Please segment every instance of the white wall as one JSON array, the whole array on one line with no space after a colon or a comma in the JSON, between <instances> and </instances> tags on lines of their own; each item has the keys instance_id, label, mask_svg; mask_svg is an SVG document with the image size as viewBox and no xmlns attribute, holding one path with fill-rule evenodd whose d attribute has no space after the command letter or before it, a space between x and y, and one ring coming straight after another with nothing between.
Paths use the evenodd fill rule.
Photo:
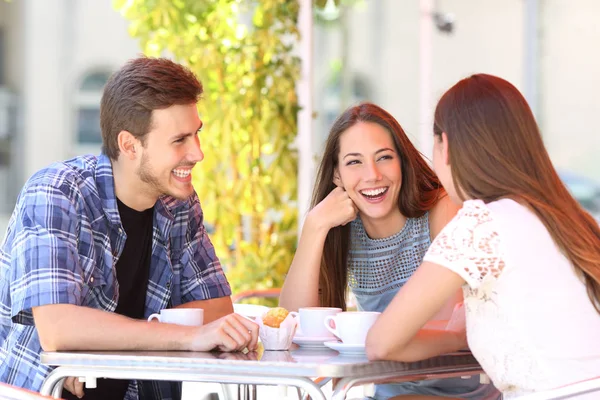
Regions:
<instances>
[{"instance_id":1,"label":"white wall","mask_svg":"<svg viewBox=\"0 0 600 400\"><path fill-rule=\"evenodd\" d=\"M25 179L39 168L59 159L64 153L64 149L68 148L68 133L66 124L65 93L64 83L68 77L68 67L65 49L62 44L66 38L66 27L69 22L65 17L66 0L58 0L51 2L23 1L24 13L25 33L23 48L24 56L22 68L23 78L20 93L23 109L23 154L22 169Z\"/></svg>"},{"instance_id":2,"label":"white wall","mask_svg":"<svg viewBox=\"0 0 600 400\"><path fill-rule=\"evenodd\" d=\"M541 10L540 20L542 41L540 52L540 85L542 92L540 98L541 125L547 147L554 162L560 168L567 168L590 176L600 180L600 129L598 121L600 114L600 19L600 1L590 0L565 1L561 0L545 0L540 2Z\"/></svg>"},{"instance_id":3,"label":"white wall","mask_svg":"<svg viewBox=\"0 0 600 400\"><path fill-rule=\"evenodd\" d=\"M17 2L0 4L0 24L8 33L8 55L7 76L8 86L18 94L21 113L20 119L21 123L20 136L15 139L19 144L15 158L19 164L20 182L24 182L32 173L49 164L87 151L98 152L99 146L84 147L78 146L74 143L75 121L74 97L83 75L94 70L114 71L128 59L140 54L139 46L127 33L128 22L112 9L110 1L78 0L56 0L51 2L31 0L21 0Z\"/></svg>"},{"instance_id":4,"label":"white wall","mask_svg":"<svg viewBox=\"0 0 600 400\"><path fill-rule=\"evenodd\" d=\"M449 35L434 30L432 38L432 68L431 93L421 93L419 83L421 71L419 63L419 1L370 0L360 3L350 11L348 28L350 49L347 67L351 73L367 76L374 89L373 101L381 105L394 115L417 145L421 128L419 116L419 99L425 94L429 99L428 106L432 111L441 94L460 79L474 73L483 72L500 76L508 80L521 90L525 91L525 0L440 0L436 1L438 11L452 13L455 20L455 31ZM600 0L539 0L539 55L537 79L539 100L538 117L549 152L557 167L570 170L600 180L600 135L596 131L596 120L600 110L597 94L600 90ZM330 61L340 56L340 28L316 26L315 31L315 110L321 115L324 109L323 89L326 83ZM323 141L329 127L317 119L315 128Z\"/></svg>"}]
</instances>

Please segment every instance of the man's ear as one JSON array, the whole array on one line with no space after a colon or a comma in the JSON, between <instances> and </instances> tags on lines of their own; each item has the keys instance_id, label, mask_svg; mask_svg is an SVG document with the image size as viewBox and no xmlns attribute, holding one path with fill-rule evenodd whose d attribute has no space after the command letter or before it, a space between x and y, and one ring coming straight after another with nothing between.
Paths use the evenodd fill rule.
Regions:
<instances>
[{"instance_id":1,"label":"man's ear","mask_svg":"<svg viewBox=\"0 0 600 400\"><path fill-rule=\"evenodd\" d=\"M450 165L449 154L449 148L448 137L446 133L447 132L442 132L441 136L442 144L442 159L445 165Z\"/></svg>"},{"instance_id":2,"label":"man's ear","mask_svg":"<svg viewBox=\"0 0 600 400\"><path fill-rule=\"evenodd\" d=\"M117 141L121 155L122 153L127 159L134 160L137 156L137 151L140 147L140 143L138 139L132 134L129 131L123 130L118 133Z\"/></svg>"}]
</instances>

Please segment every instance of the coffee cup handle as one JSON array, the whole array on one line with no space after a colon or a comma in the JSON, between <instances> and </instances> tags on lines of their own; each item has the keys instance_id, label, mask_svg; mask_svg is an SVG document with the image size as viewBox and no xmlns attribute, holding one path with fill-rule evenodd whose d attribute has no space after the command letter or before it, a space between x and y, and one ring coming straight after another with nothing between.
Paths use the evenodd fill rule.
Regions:
<instances>
[{"instance_id":1,"label":"coffee cup handle","mask_svg":"<svg viewBox=\"0 0 600 400\"><path fill-rule=\"evenodd\" d=\"M292 311L288 313L297 321L297 322L295 334L296 335L302 336L302 334L299 323L299 318L300 320L299 313L297 312Z\"/></svg>"},{"instance_id":2,"label":"coffee cup handle","mask_svg":"<svg viewBox=\"0 0 600 400\"><path fill-rule=\"evenodd\" d=\"M156 319L160 322L161 322L160 315L159 313L154 313L149 316L147 321L150 322L155 319Z\"/></svg>"},{"instance_id":3,"label":"coffee cup handle","mask_svg":"<svg viewBox=\"0 0 600 400\"><path fill-rule=\"evenodd\" d=\"M335 316L330 315L325 318L324 323L326 329L339 338L340 337L338 332L337 329L338 328L332 328L331 325L331 321L333 321L335 326Z\"/></svg>"}]
</instances>

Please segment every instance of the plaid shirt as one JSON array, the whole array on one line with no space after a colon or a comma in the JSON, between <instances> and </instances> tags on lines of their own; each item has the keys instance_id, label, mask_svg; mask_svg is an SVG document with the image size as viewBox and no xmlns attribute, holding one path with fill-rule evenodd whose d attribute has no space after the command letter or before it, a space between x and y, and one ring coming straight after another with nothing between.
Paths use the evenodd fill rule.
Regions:
<instances>
[{"instance_id":1,"label":"plaid shirt","mask_svg":"<svg viewBox=\"0 0 600 400\"><path fill-rule=\"evenodd\" d=\"M114 268L123 249L126 238L119 216L110 161L106 155L85 156L52 165L38 172L28 180L20 194L3 243L0 249L0 381L37 391L52 368L39 363L42 349L32 314L32 307L50 304L73 304L114 312L118 299L118 285ZM203 225L203 215L197 194L184 201L164 196L155 205L151 259L145 305L145 317L162 309L193 301L229 296L231 291ZM131 383L125 399L147 398L168 399L180 397L180 385L167 382L145 382Z\"/></svg>"}]
</instances>

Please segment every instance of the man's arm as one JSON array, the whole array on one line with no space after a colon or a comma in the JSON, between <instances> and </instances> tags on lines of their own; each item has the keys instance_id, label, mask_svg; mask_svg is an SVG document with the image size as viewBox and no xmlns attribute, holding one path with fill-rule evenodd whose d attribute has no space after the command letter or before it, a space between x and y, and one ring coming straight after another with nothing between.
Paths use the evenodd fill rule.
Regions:
<instances>
[{"instance_id":1,"label":"man's arm","mask_svg":"<svg viewBox=\"0 0 600 400\"><path fill-rule=\"evenodd\" d=\"M226 315L233 313L233 304L230 296L223 297L205 300L196 300L181 305L175 308L202 308L204 311L204 324L208 323L218 319Z\"/></svg>"},{"instance_id":2,"label":"man's arm","mask_svg":"<svg viewBox=\"0 0 600 400\"><path fill-rule=\"evenodd\" d=\"M33 314L42 347L45 351L88 350L169 350L192 351L209 351L215 348L224 351L242 350L246 347L251 350L255 349L258 336L258 324L235 314L231 314L212 322L207 323L200 327L186 326L163 323L151 323L141 320L135 320L121 315L87 307L65 304L53 304L32 308Z\"/></svg>"}]
</instances>

